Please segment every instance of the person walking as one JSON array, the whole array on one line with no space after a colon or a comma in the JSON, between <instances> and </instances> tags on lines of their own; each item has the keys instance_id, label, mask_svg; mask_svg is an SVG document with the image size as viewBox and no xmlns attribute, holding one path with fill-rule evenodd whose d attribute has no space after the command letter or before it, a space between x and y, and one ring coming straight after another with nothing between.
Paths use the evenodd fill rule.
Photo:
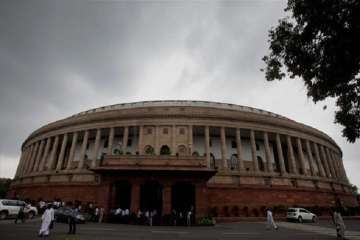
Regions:
<instances>
[{"instance_id":1,"label":"person walking","mask_svg":"<svg viewBox=\"0 0 360 240\"><path fill-rule=\"evenodd\" d=\"M340 212L335 210L334 213L333 218L334 216L334 223L336 228L337 238L338 239L345 240L345 233L346 227Z\"/></svg>"},{"instance_id":2,"label":"person walking","mask_svg":"<svg viewBox=\"0 0 360 240\"><path fill-rule=\"evenodd\" d=\"M275 222L273 218L273 215L271 210L270 207L267 211L267 220L266 229L269 230L270 230L271 226L272 227L276 230L278 230L278 227Z\"/></svg>"},{"instance_id":3,"label":"person walking","mask_svg":"<svg viewBox=\"0 0 360 240\"><path fill-rule=\"evenodd\" d=\"M69 227L68 234L76 234L76 220L77 208L72 206L74 205L70 202L69 204L70 210L70 212L68 220L68 225Z\"/></svg>"},{"instance_id":4,"label":"person walking","mask_svg":"<svg viewBox=\"0 0 360 240\"><path fill-rule=\"evenodd\" d=\"M51 217L50 205L49 205L43 214L41 219L42 221L41 226L38 237L45 237L49 236L50 232L50 227L52 216Z\"/></svg>"},{"instance_id":5,"label":"person walking","mask_svg":"<svg viewBox=\"0 0 360 240\"><path fill-rule=\"evenodd\" d=\"M21 220L22 223L26 222L25 221L25 215L24 210L25 206L21 206L15 220L15 224L17 224L17 221L20 220Z\"/></svg>"},{"instance_id":6,"label":"person walking","mask_svg":"<svg viewBox=\"0 0 360 240\"><path fill-rule=\"evenodd\" d=\"M102 207L100 207L100 209L98 223L102 223L103 222L104 212L104 208Z\"/></svg>"},{"instance_id":7,"label":"person walking","mask_svg":"<svg viewBox=\"0 0 360 240\"><path fill-rule=\"evenodd\" d=\"M190 226L191 224L191 218L192 212L190 209L187 213L187 226Z\"/></svg>"},{"instance_id":8,"label":"person walking","mask_svg":"<svg viewBox=\"0 0 360 240\"><path fill-rule=\"evenodd\" d=\"M53 229L55 220L55 214L54 207L51 203L50 207L49 211L50 209L51 219L51 223L49 227L51 229Z\"/></svg>"}]
</instances>

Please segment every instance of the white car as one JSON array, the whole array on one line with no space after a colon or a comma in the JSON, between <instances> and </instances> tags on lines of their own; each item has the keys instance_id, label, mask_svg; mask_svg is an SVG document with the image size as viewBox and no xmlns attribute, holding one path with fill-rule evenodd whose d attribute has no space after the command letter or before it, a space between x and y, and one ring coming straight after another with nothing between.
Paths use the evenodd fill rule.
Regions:
<instances>
[{"instance_id":1,"label":"white car","mask_svg":"<svg viewBox=\"0 0 360 240\"><path fill-rule=\"evenodd\" d=\"M317 217L316 215L307 210L303 208L289 208L287 214L287 219L289 220L293 220L297 221L301 223L304 221L310 221L315 222Z\"/></svg>"},{"instance_id":2,"label":"white car","mask_svg":"<svg viewBox=\"0 0 360 240\"><path fill-rule=\"evenodd\" d=\"M25 205L27 204L23 201L17 200L4 199L0 199L0 220L5 219L8 217L12 217L17 215L21 207L25 206L24 211L25 215L26 213L29 219L33 218L36 214L37 216L38 212L37 208L30 205Z\"/></svg>"}]
</instances>

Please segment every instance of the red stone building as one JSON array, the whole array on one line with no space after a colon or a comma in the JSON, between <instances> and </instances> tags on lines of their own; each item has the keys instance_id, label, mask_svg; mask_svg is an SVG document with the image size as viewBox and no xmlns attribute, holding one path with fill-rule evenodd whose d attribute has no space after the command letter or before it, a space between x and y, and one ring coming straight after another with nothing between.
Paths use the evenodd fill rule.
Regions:
<instances>
[{"instance_id":1,"label":"red stone building","mask_svg":"<svg viewBox=\"0 0 360 240\"><path fill-rule=\"evenodd\" d=\"M198 101L150 101L112 105L89 110L49 124L33 132L22 145L22 154L11 190L9 194L33 199L44 198L48 200L60 197L63 201L78 200L85 202L95 202L108 210L115 207L128 208L135 212L138 209L155 209L163 215L171 213L171 209L185 210L193 207L197 218L216 211L219 216L226 216L263 211L268 207L280 206L329 207L339 204L349 207L357 206L356 198L351 194L350 187L343 165L341 149L331 138L321 131L273 113L258 109L238 105Z\"/></svg>"}]
</instances>

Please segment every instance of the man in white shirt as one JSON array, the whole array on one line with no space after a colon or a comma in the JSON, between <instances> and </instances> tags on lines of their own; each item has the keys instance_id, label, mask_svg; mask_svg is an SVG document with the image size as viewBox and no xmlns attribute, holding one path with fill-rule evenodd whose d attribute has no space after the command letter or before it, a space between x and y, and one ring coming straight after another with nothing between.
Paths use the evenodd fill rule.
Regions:
<instances>
[{"instance_id":1,"label":"man in white shirt","mask_svg":"<svg viewBox=\"0 0 360 240\"><path fill-rule=\"evenodd\" d=\"M276 230L278 230L278 227L274 221L271 209L268 209L267 212L267 222L266 229L269 230L270 230L271 226L272 227Z\"/></svg>"}]
</instances>

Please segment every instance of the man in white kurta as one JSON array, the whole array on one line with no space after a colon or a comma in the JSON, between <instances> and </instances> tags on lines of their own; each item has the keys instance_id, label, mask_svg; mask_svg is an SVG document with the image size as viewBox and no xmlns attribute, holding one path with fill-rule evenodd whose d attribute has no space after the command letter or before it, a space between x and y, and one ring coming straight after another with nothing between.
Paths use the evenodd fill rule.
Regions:
<instances>
[{"instance_id":1,"label":"man in white kurta","mask_svg":"<svg viewBox=\"0 0 360 240\"><path fill-rule=\"evenodd\" d=\"M39 232L39 236L48 236L49 234L49 229L52 219L52 214L49 206L45 211L42 216L42 222L41 227Z\"/></svg>"},{"instance_id":2,"label":"man in white kurta","mask_svg":"<svg viewBox=\"0 0 360 240\"><path fill-rule=\"evenodd\" d=\"M268 230L272 227L277 230L278 228L278 227L275 223L273 217L272 212L269 208L267 211L267 224L266 229Z\"/></svg>"},{"instance_id":3,"label":"man in white kurta","mask_svg":"<svg viewBox=\"0 0 360 240\"><path fill-rule=\"evenodd\" d=\"M342 217L340 213L340 212L335 211L334 214L334 220L337 232L337 235L338 239L345 239L345 231L346 227Z\"/></svg>"}]
</instances>

